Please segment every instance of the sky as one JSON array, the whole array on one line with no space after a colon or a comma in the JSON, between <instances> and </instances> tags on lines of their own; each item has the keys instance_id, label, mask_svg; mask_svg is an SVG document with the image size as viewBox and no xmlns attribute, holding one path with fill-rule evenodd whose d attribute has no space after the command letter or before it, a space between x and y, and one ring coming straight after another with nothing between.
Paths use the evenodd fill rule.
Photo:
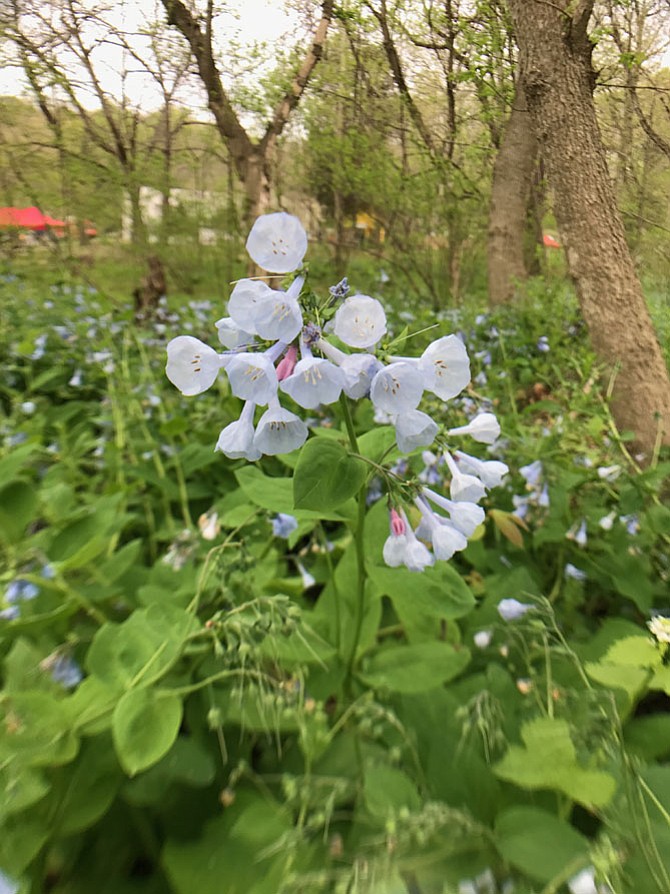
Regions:
<instances>
[{"instance_id":1,"label":"sky","mask_svg":"<svg viewBox=\"0 0 670 894\"><path fill-rule=\"evenodd\" d=\"M251 47L255 42L284 43L296 25L296 14L286 11L283 0L226 0L226 6L230 12L218 19L217 44L225 51L232 37L241 47ZM128 32L135 32L156 14L163 16L162 7L154 0L125 0L114 4L108 17L111 24ZM102 84L109 93L118 97L121 92L121 79L118 72L125 68L137 67L119 47L103 42L96 52L96 61ZM132 73L126 77L125 89L132 104L140 106L144 111L150 111L160 105L160 94L151 76ZM10 63L14 60L5 58L0 64L0 95L19 95L26 91L26 82L19 67ZM83 104L94 109L98 104L92 97L88 99L84 94Z\"/></svg>"},{"instance_id":2,"label":"sky","mask_svg":"<svg viewBox=\"0 0 670 894\"><path fill-rule=\"evenodd\" d=\"M224 59L232 40L243 48L249 48L257 41L284 46L291 41L291 35L298 25L297 14L287 11L283 0L219 0L220 5L225 5L230 12L217 20L217 45L221 48ZM137 71L138 65L117 46L103 39L108 35L101 34L102 40L96 52L96 64L103 87L115 98L120 98L124 88L131 105L148 112L161 106L160 92L150 75ZM112 10L109 15L111 23L127 32L135 32L147 21L165 16L162 6L157 0L122 0L110 3ZM13 60L0 58L0 94L18 95L28 91L20 68L9 63ZM204 110L202 92L195 86L190 93L184 93L178 98L192 108L196 117ZM263 66L249 66L249 71L242 78L250 87ZM84 91L81 95L83 104L89 108L98 108L98 101ZM666 48L662 63L670 67L670 49ZM124 68L131 71L123 83L119 74ZM42 11L50 8L49 0L42 3ZM197 0L203 8L205 0Z\"/></svg>"}]
</instances>

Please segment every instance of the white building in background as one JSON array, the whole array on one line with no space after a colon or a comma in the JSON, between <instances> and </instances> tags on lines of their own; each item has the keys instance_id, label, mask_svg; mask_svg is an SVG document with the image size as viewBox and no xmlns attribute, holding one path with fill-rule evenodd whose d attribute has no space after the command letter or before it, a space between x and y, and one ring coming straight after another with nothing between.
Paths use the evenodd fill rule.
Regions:
<instances>
[{"instance_id":1,"label":"white building in background","mask_svg":"<svg viewBox=\"0 0 670 894\"><path fill-rule=\"evenodd\" d=\"M199 220L206 220L224 208L227 196L219 192L181 188L171 188L168 200L171 208L183 208L195 225ZM142 218L148 231L150 243L158 240L157 231L162 221L164 196L162 191L146 186L141 186L139 199ZM133 238L133 226L130 197L127 191L124 196L121 225L121 239L123 243L130 243ZM226 238L226 235L209 226L202 225L197 228L198 242L203 245L213 245L221 238Z\"/></svg>"}]
</instances>

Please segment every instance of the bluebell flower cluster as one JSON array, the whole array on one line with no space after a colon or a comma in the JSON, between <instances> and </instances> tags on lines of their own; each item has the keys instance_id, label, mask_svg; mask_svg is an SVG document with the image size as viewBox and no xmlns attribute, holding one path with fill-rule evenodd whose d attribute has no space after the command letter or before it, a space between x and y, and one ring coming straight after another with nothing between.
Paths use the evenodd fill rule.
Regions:
<instances>
[{"instance_id":1,"label":"bluebell flower cluster","mask_svg":"<svg viewBox=\"0 0 670 894\"><path fill-rule=\"evenodd\" d=\"M370 399L376 421L394 426L397 447L403 455L432 446L438 439L440 424L418 407L426 392L446 402L461 394L471 380L469 357L462 338L454 333L431 342L419 357L391 356L383 341L388 331L385 311L378 299L362 294L350 295L346 278L331 289L328 300L320 310L302 299L305 280L301 268L308 244L307 235L298 218L282 212L258 217L245 244L252 260L269 274L294 275L286 291L273 288L262 279L244 278L235 284L227 304L228 315L215 323L219 339L225 350L220 352L191 335L178 335L167 344L166 376L187 397L209 390L221 373L226 374L231 392L244 403L239 417L220 432L215 449L232 459L258 460L262 456L288 453L300 448L310 434L306 421L280 403L283 394L306 411L334 403L343 395L353 400ZM421 520L415 535L402 508L396 506L383 556L390 565L402 564L415 571L438 559L446 559L467 545L467 539L485 516L478 504L489 489L499 484L508 467L498 460L484 461L461 451L452 454L441 444L441 459L450 475L450 501L425 487L413 501ZM494 413L479 412L464 425L449 429L441 436L465 436L491 446L501 431ZM276 536L285 537L291 532L285 516L279 516L272 522ZM431 543L432 553L416 536ZM436 512L435 505L447 515Z\"/></svg>"}]
</instances>

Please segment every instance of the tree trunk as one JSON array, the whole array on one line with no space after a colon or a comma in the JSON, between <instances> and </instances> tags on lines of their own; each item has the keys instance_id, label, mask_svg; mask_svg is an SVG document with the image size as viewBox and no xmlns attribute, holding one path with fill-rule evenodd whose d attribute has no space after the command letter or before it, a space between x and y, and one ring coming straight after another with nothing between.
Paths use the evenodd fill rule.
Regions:
<instances>
[{"instance_id":1,"label":"tree trunk","mask_svg":"<svg viewBox=\"0 0 670 894\"><path fill-rule=\"evenodd\" d=\"M537 162L538 144L530 122L523 83L520 75L511 113L506 123L494 166L489 218L488 241L488 267L489 301L492 306L511 301L514 295L516 282L524 280L528 274L524 249L525 243L533 173Z\"/></svg>"},{"instance_id":2,"label":"tree trunk","mask_svg":"<svg viewBox=\"0 0 670 894\"><path fill-rule=\"evenodd\" d=\"M575 281L580 303L595 351L606 366L606 376L613 378L612 405L618 428L635 433L634 447L649 461L659 440L670 444L670 378L633 265L607 167L592 96L594 77L591 65L592 44L586 31L594 0L554 0L553 4L524 0L509 0L521 52L528 105L547 167L548 178L555 197L555 211L570 273Z\"/></svg>"}]
</instances>

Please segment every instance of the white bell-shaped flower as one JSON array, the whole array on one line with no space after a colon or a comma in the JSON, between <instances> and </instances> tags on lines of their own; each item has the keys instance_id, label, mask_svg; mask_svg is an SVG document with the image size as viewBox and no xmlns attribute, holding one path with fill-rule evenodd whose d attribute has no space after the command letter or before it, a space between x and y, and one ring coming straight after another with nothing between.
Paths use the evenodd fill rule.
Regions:
<instances>
[{"instance_id":1,"label":"white bell-shaped flower","mask_svg":"<svg viewBox=\"0 0 670 894\"><path fill-rule=\"evenodd\" d=\"M306 425L299 417L280 406L279 402L275 400L261 417L258 423L254 440L254 446L264 454L271 455L289 453L302 446L308 435L308 429Z\"/></svg>"},{"instance_id":2,"label":"white bell-shaped flower","mask_svg":"<svg viewBox=\"0 0 670 894\"><path fill-rule=\"evenodd\" d=\"M243 400L249 400L261 406L266 405L276 395L278 384L275 368L271 359L264 353L258 354L243 352L232 356L228 362L226 369L233 394Z\"/></svg>"},{"instance_id":3,"label":"white bell-shaped flower","mask_svg":"<svg viewBox=\"0 0 670 894\"><path fill-rule=\"evenodd\" d=\"M435 492L429 488L424 488L423 494L435 504L449 513L451 523L467 537L471 537L475 530L485 521L485 511L475 503L464 501L455 502Z\"/></svg>"},{"instance_id":4,"label":"white bell-shaped flower","mask_svg":"<svg viewBox=\"0 0 670 894\"><path fill-rule=\"evenodd\" d=\"M341 368L345 377L344 391L351 398L355 400L362 398L369 394L372 380L383 365L374 355L367 353L347 355L342 363Z\"/></svg>"},{"instance_id":5,"label":"white bell-shaped flower","mask_svg":"<svg viewBox=\"0 0 670 894\"><path fill-rule=\"evenodd\" d=\"M500 433L500 426L497 419L493 413L481 413L474 418L467 425L448 430L448 435L470 435L476 442L487 444L492 444L498 437Z\"/></svg>"},{"instance_id":6,"label":"white bell-shaped flower","mask_svg":"<svg viewBox=\"0 0 670 894\"><path fill-rule=\"evenodd\" d=\"M467 538L448 520L436 514L423 499L417 498L415 502L422 514L422 519L417 534L431 541L436 560L447 561L458 551L465 549L467 545Z\"/></svg>"},{"instance_id":7,"label":"white bell-shaped flower","mask_svg":"<svg viewBox=\"0 0 670 894\"><path fill-rule=\"evenodd\" d=\"M337 348L325 339L321 338L316 342L316 347L330 360L340 366L345 378L343 389L346 395L355 400L365 397L369 393L373 377L384 365L373 354L367 353L347 354Z\"/></svg>"},{"instance_id":8,"label":"white bell-shaped flower","mask_svg":"<svg viewBox=\"0 0 670 894\"><path fill-rule=\"evenodd\" d=\"M464 472L473 474L480 478L485 487L489 489L499 486L509 471L509 467L504 463L500 461L492 460L485 461L469 455L461 451L455 451L455 456L458 460L459 466Z\"/></svg>"},{"instance_id":9,"label":"white bell-shaped flower","mask_svg":"<svg viewBox=\"0 0 670 894\"><path fill-rule=\"evenodd\" d=\"M255 340L253 334L240 328L230 317L223 317L215 323L219 339L222 345L231 350L249 346L254 344Z\"/></svg>"},{"instance_id":10,"label":"white bell-shaped flower","mask_svg":"<svg viewBox=\"0 0 670 894\"><path fill-rule=\"evenodd\" d=\"M462 341L455 335L447 335L431 343L423 353L419 361L420 367L425 376L425 387L443 400L448 400L458 395L470 383L470 366L467 351Z\"/></svg>"},{"instance_id":11,"label":"white bell-shaped flower","mask_svg":"<svg viewBox=\"0 0 670 894\"><path fill-rule=\"evenodd\" d=\"M462 501L476 503L483 498L486 492L486 488L479 478L468 474L461 473L452 457L447 453L445 453L445 458L452 476L450 487L450 491L451 499L456 502Z\"/></svg>"},{"instance_id":12,"label":"white bell-shaped flower","mask_svg":"<svg viewBox=\"0 0 670 894\"><path fill-rule=\"evenodd\" d=\"M408 528L407 539L407 544L404 551L403 563L410 571L421 572L427 567L434 564L435 558L430 552L426 546L417 539L411 528Z\"/></svg>"},{"instance_id":13,"label":"white bell-shaped flower","mask_svg":"<svg viewBox=\"0 0 670 894\"><path fill-rule=\"evenodd\" d=\"M213 349L195 337L189 336L178 336L170 341L167 346L167 355L166 374L169 380L186 396L194 396L207 390L214 382L221 367L226 363L228 358L220 355Z\"/></svg>"},{"instance_id":14,"label":"white bell-shaped flower","mask_svg":"<svg viewBox=\"0 0 670 894\"><path fill-rule=\"evenodd\" d=\"M267 297L258 302L254 320L256 330L261 338L272 341L278 340L289 343L295 339L301 330L303 325L302 313L297 299L304 281L304 277L298 277L286 292L271 290Z\"/></svg>"},{"instance_id":15,"label":"white bell-shaped flower","mask_svg":"<svg viewBox=\"0 0 670 894\"><path fill-rule=\"evenodd\" d=\"M406 362L396 362L382 368L373 378L370 390L370 397L375 408L396 417L417 408L423 394L424 382L423 376L417 366Z\"/></svg>"},{"instance_id":16,"label":"white bell-shaped flower","mask_svg":"<svg viewBox=\"0 0 670 894\"><path fill-rule=\"evenodd\" d=\"M285 212L278 212L260 216L253 225L246 243L246 249L253 261L264 270L274 273L291 273L299 268L307 251L308 243L307 233L298 218Z\"/></svg>"},{"instance_id":17,"label":"white bell-shaped flower","mask_svg":"<svg viewBox=\"0 0 670 894\"><path fill-rule=\"evenodd\" d=\"M438 431L439 427L430 416L418 410L411 410L396 417L394 421L398 448L404 453L409 453L418 448L428 446L433 442Z\"/></svg>"},{"instance_id":18,"label":"white bell-shaped flower","mask_svg":"<svg viewBox=\"0 0 670 894\"><path fill-rule=\"evenodd\" d=\"M254 429L253 420L255 405L253 401L246 401L239 419L231 423L221 431L215 449L233 460L243 458L249 461L255 461L260 458L261 452L253 445L254 435Z\"/></svg>"},{"instance_id":19,"label":"white bell-shaped flower","mask_svg":"<svg viewBox=\"0 0 670 894\"><path fill-rule=\"evenodd\" d=\"M334 318L334 333L342 342L351 347L364 349L373 348L386 332L386 318L384 310L381 304L378 300L368 296L359 294L348 298L339 306Z\"/></svg>"},{"instance_id":20,"label":"white bell-shaped flower","mask_svg":"<svg viewBox=\"0 0 670 894\"><path fill-rule=\"evenodd\" d=\"M407 547L407 538L405 534L398 535L391 533L384 543L382 555L383 554L384 563L390 567L398 567L404 564L405 555Z\"/></svg>"},{"instance_id":21,"label":"white bell-shaped flower","mask_svg":"<svg viewBox=\"0 0 670 894\"><path fill-rule=\"evenodd\" d=\"M240 329L252 334L257 334L256 318L262 305L272 297L273 291L266 283L260 280L242 279L236 283L227 305L229 316Z\"/></svg>"},{"instance_id":22,"label":"white bell-shaped flower","mask_svg":"<svg viewBox=\"0 0 670 894\"><path fill-rule=\"evenodd\" d=\"M305 356L296 365L292 374L280 382L280 389L291 397L298 405L307 409L313 409L322 404L330 404L337 401L342 391L345 379L341 369L326 359L309 356Z\"/></svg>"}]
</instances>

